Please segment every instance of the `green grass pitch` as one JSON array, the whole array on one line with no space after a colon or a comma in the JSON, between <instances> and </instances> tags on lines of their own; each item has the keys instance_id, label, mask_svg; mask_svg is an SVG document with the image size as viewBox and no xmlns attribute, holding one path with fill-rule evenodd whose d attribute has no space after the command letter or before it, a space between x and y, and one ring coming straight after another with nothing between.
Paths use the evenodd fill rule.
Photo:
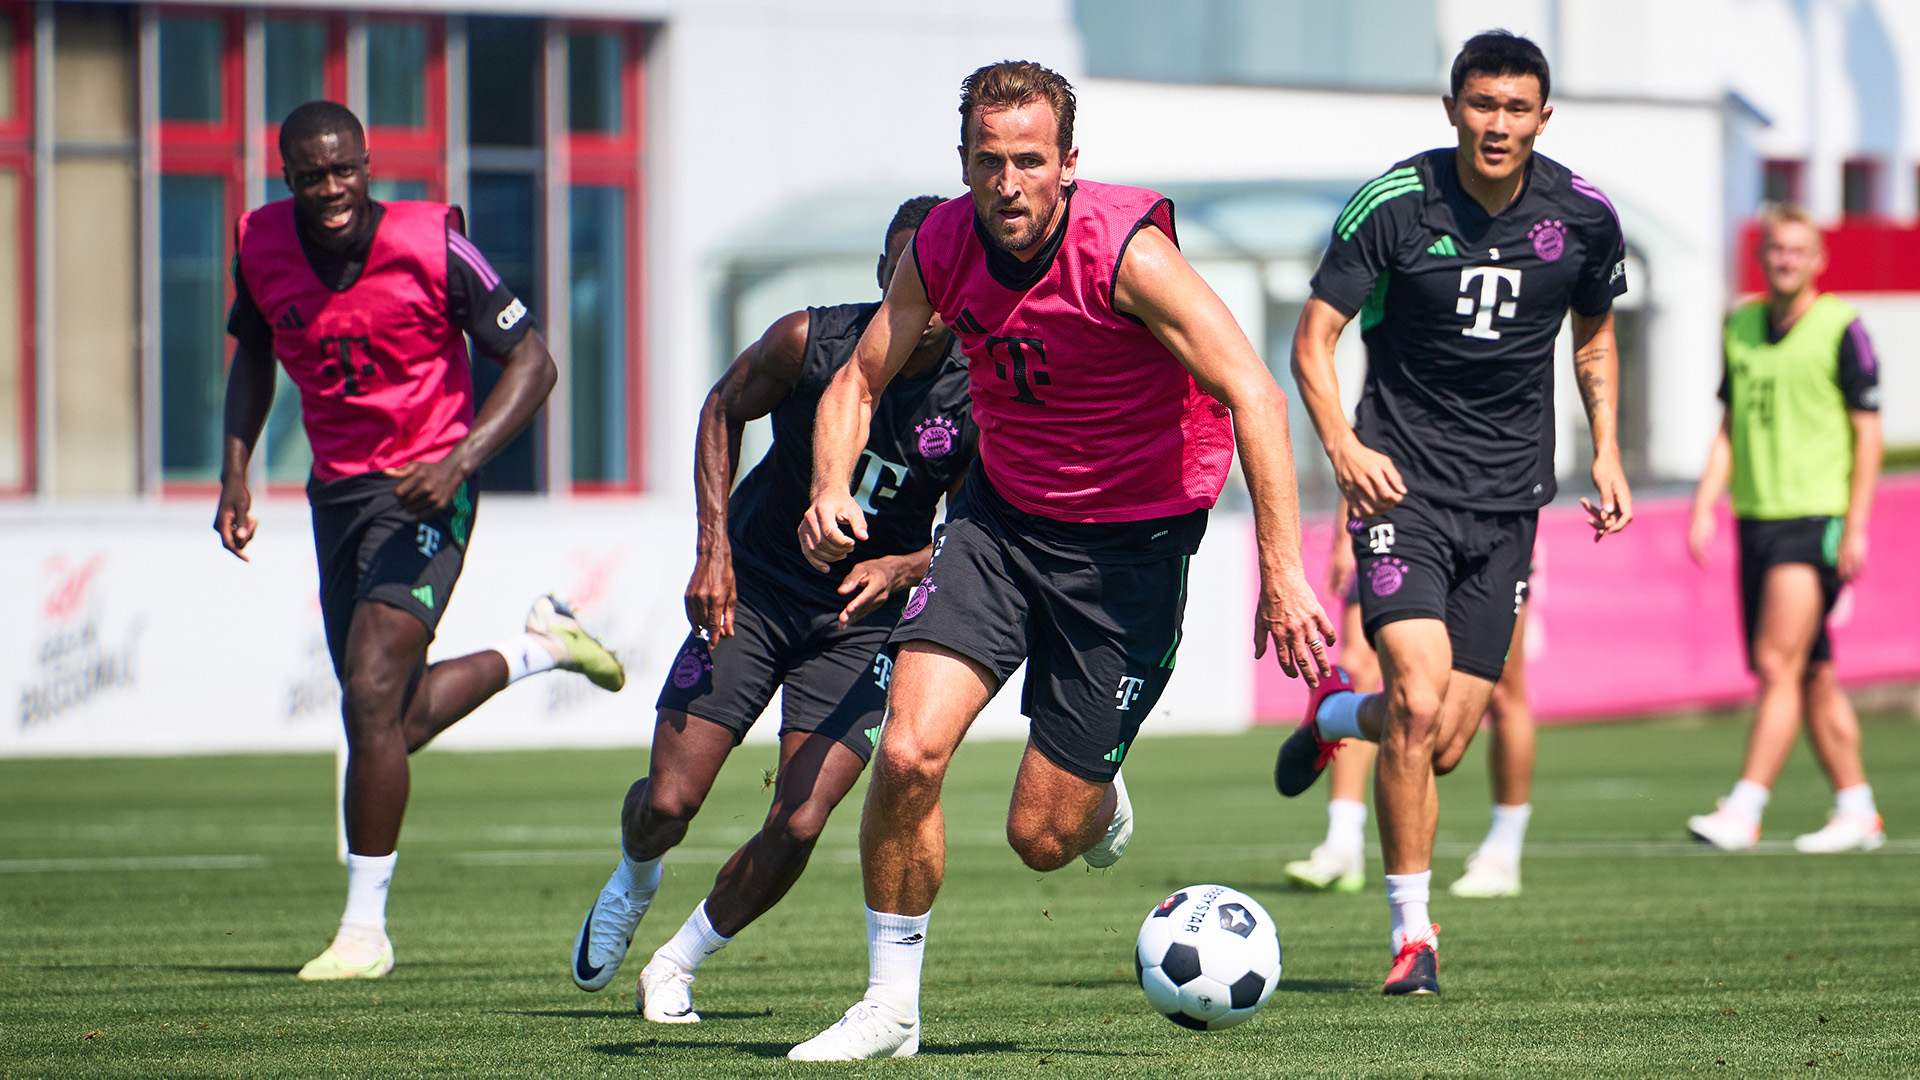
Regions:
<instances>
[{"instance_id":1,"label":"green grass pitch","mask_svg":"<svg viewBox=\"0 0 1920 1080\"><path fill-rule=\"evenodd\" d=\"M783 1054L857 999L866 975L855 838L859 792L832 824L807 875L783 904L704 967L694 991L701 1025L651 1026L633 1014L633 976L706 891L722 856L758 826L771 748L740 750L678 853L619 980L599 996L579 993L566 975L572 936L614 859L618 800L645 760L641 751L421 755L389 913L400 966L384 981L302 985L292 973L323 946L341 907L344 872L333 860L332 764L325 756L0 762L0 1076L973 1076L1920 1076L1920 725L1882 715L1865 722L1868 764L1893 840L1875 855L1798 856L1786 841L1820 824L1829 796L1803 748L1777 787L1761 853L1733 856L1696 851L1683 840L1683 822L1730 786L1745 737L1740 717L1544 729L1523 897L1507 901L1456 901L1442 892L1487 821L1483 747L1445 781L1434 915L1444 926L1440 999L1382 999L1387 919L1376 855L1360 896L1309 896L1285 889L1279 866L1316 842L1324 827L1324 791L1283 803L1267 778L1280 731L1141 741L1126 768L1140 821L1129 855L1110 872L1024 870L1001 833L1017 744L965 746L947 787L949 874L931 925L919 1058L844 1067L789 1064ZM1285 965L1281 987L1255 1019L1227 1033L1189 1033L1150 1013L1133 979L1130 948L1144 913L1175 886L1224 882L1257 896L1279 922Z\"/></svg>"}]
</instances>

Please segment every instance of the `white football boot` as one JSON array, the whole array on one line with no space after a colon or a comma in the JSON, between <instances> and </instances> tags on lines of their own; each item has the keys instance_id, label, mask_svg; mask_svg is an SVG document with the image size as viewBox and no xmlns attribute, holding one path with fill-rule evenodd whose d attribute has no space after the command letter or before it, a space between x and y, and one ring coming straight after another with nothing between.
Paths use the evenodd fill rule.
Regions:
<instances>
[{"instance_id":1,"label":"white football boot","mask_svg":"<svg viewBox=\"0 0 1920 1080\"><path fill-rule=\"evenodd\" d=\"M1796 850L1803 853L1834 853L1854 850L1871 851L1883 846L1886 842L1881 815L1844 814L1836 811L1831 813L1827 824L1821 830L1796 837L1794 844Z\"/></svg>"},{"instance_id":2,"label":"white football boot","mask_svg":"<svg viewBox=\"0 0 1920 1080\"><path fill-rule=\"evenodd\" d=\"M813 1038L790 1049L788 1059L799 1061L846 1061L888 1057L901 1058L914 1056L918 1051L920 1028L918 1017L905 1021L883 1004L864 999L850 1008L840 1020Z\"/></svg>"},{"instance_id":3,"label":"white football boot","mask_svg":"<svg viewBox=\"0 0 1920 1080\"><path fill-rule=\"evenodd\" d=\"M651 898L640 900L633 895L629 871L624 859L611 876L584 920L577 935L573 953L572 976L577 986L589 992L597 991L609 985L617 973L630 946L634 931L649 907Z\"/></svg>"},{"instance_id":4,"label":"white football boot","mask_svg":"<svg viewBox=\"0 0 1920 1080\"><path fill-rule=\"evenodd\" d=\"M1132 836L1134 820L1133 810L1124 781L1117 771L1111 785L1117 796L1116 809L1105 834L1102 839L1081 856L1090 867L1103 869L1113 866L1124 854Z\"/></svg>"},{"instance_id":5,"label":"white football boot","mask_svg":"<svg viewBox=\"0 0 1920 1080\"><path fill-rule=\"evenodd\" d=\"M677 1024L698 1023L701 1018L692 1008L690 990L694 975L656 953L640 973L637 992L637 1007L643 1018L651 1022Z\"/></svg>"},{"instance_id":6,"label":"white football boot","mask_svg":"<svg viewBox=\"0 0 1920 1080\"><path fill-rule=\"evenodd\" d=\"M1364 850L1350 849L1332 844L1323 844L1313 849L1308 859L1289 862L1284 866L1284 872L1295 887L1309 891L1329 891L1337 893L1357 893L1364 885Z\"/></svg>"},{"instance_id":7,"label":"white football boot","mask_svg":"<svg viewBox=\"0 0 1920 1080\"><path fill-rule=\"evenodd\" d=\"M616 656L583 628L569 606L550 595L543 595L534 601L525 623L526 632L538 638L553 656L559 669L582 673L596 686L611 691L618 691L624 686L624 669Z\"/></svg>"},{"instance_id":8,"label":"white football boot","mask_svg":"<svg viewBox=\"0 0 1920 1080\"><path fill-rule=\"evenodd\" d=\"M1697 839L1724 851L1735 852L1752 850L1757 844L1760 832L1759 824L1742 816L1728 811L1722 806L1713 813L1693 816L1688 819L1688 830Z\"/></svg>"},{"instance_id":9,"label":"white football boot","mask_svg":"<svg viewBox=\"0 0 1920 1080\"><path fill-rule=\"evenodd\" d=\"M1449 886L1450 895L1465 898L1499 898L1519 896L1521 889L1518 861L1483 852L1478 852L1467 860L1465 874Z\"/></svg>"},{"instance_id":10,"label":"white football boot","mask_svg":"<svg viewBox=\"0 0 1920 1080\"><path fill-rule=\"evenodd\" d=\"M384 977L394 969L394 949L384 930L342 922L330 944L319 956L305 964L297 974L302 981L322 981Z\"/></svg>"}]
</instances>

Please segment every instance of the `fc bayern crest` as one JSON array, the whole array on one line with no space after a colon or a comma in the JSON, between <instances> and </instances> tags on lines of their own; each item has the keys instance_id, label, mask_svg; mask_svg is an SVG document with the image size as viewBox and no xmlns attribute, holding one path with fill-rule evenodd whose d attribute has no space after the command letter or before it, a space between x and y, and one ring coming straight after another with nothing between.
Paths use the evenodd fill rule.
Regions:
<instances>
[{"instance_id":1,"label":"fc bayern crest","mask_svg":"<svg viewBox=\"0 0 1920 1080\"><path fill-rule=\"evenodd\" d=\"M936 459L944 457L954 449L957 439L957 427L943 417L933 417L914 427L918 438L918 449L923 459Z\"/></svg>"},{"instance_id":2,"label":"fc bayern crest","mask_svg":"<svg viewBox=\"0 0 1920 1080\"><path fill-rule=\"evenodd\" d=\"M1557 260L1564 252L1566 244L1564 224L1561 220L1547 219L1533 226L1529 233L1535 252L1542 260L1550 262Z\"/></svg>"},{"instance_id":3,"label":"fc bayern crest","mask_svg":"<svg viewBox=\"0 0 1920 1080\"><path fill-rule=\"evenodd\" d=\"M903 612L903 620L915 618L925 608L932 593L937 590L937 586L933 585L930 578L923 578L922 582L915 586L911 591Z\"/></svg>"},{"instance_id":4,"label":"fc bayern crest","mask_svg":"<svg viewBox=\"0 0 1920 1080\"><path fill-rule=\"evenodd\" d=\"M1403 584L1407 568L1405 563L1396 558L1385 558L1374 564L1369 575L1369 583L1375 595L1384 597L1391 595L1399 590Z\"/></svg>"},{"instance_id":5,"label":"fc bayern crest","mask_svg":"<svg viewBox=\"0 0 1920 1080\"><path fill-rule=\"evenodd\" d=\"M683 690L693 688L712 670L713 664L709 650L705 642L695 638L687 642L676 659L671 670L671 681L675 687Z\"/></svg>"}]
</instances>

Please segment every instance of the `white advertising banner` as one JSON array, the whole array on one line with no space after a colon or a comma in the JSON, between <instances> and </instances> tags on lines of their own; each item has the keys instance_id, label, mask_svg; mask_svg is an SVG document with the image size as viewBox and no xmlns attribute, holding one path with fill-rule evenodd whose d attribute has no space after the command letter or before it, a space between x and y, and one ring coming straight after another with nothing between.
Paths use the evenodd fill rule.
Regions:
<instances>
[{"instance_id":1,"label":"white advertising banner","mask_svg":"<svg viewBox=\"0 0 1920 1080\"><path fill-rule=\"evenodd\" d=\"M211 502L8 508L0 516L0 684L18 706L0 729L0 755L107 755L326 750L338 739L340 698L323 637L310 526L304 501L295 496L256 506L262 524L245 563L226 554L210 528ZM571 600L589 627L623 658L629 675L625 691L608 695L572 673L540 674L511 687L441 736L434 746L470 749L647 745L651 738L655 697L688 630L681 598L692 563L693 523L690 509L656 500L570 501L495 495L482 498L465 569L430 653L435 660L488 648L518 632L532 598L547 591ZM1252 721L1250 523L1239 515L1216 514L1192 570L1186 629L1174 678L1142 734L1240 729ZM976 723L975 737L1025 737L1017 675ZM778 698L748 741L771 742L778 732Z\"/></svg>"}]
</instances>

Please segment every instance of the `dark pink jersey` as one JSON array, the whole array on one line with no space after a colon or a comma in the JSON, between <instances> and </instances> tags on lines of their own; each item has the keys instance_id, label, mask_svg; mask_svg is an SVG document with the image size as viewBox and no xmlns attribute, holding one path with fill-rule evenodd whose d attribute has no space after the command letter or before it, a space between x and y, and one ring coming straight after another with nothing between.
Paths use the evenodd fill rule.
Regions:
<instances>
[{"instance_id":1,"label":"dark pink jersey","mask_svg":"<svg viewBox=\"0 0 1920 1080\"><path fill-rule=\"evenodd\" d=\"M980 456L996 491L1023 511L1063 522L1118 522L1168 516L1213 506L1232 460L1233 440L1227 409L1198 386L1178 359L1137 319L1114 310L1113 287L1122 255L1136 231L1151 224L1175 241L1172 202L1151 190L1084 182L1072 187L1057 250L1020 265L979 233L971 200L963 196L936 207L918 230L913 250L931 303L961 340L969 360L973 410L981 435Z\"/></svg>"},{"instance_id":2,"label":"dark pink jersey","mask_svg":"<svg viewBox=\"0 0 1920 1080\"><path fill-rule=\"evenodd\" d=\"M273 202L240 216L237 255L248 293L273 327L273 351L300 392L303 420L313 452L315 477L328 481L420 461L440 461L467 432L473 419L472 377L464 339L448 315L449 206L424 202L387 202L361 276L347 289L336 292L318 279L301 248L291 199Z\"/></svg>"}]
</instances>

